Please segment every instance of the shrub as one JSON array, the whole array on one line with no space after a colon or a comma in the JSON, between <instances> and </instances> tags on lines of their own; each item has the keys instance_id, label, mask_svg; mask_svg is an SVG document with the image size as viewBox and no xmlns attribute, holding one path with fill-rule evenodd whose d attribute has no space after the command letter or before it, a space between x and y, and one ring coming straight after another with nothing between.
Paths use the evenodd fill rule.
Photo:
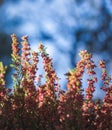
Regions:
<instances>
[{"instance_id":1,"label":"shrub","mask_svg":"<svg viewBox=\"0 0 112 130\"><path fill-rule=\"evenodd\" d=\"M101 78L103 82L103 87L101 88L105 93L104 100L93 100L93 94L95 90L95 86L94 85L97 81L96 73L95 73L94 69L96 66L92 59L92 55L85 50L79 53L81 60L79 61L74 69L65 74L68 80L67 87L67 91L61 90L59 83L59 79L54 69L53 70L52 60L47 53L45 48L43 44L40 44L38 48L38 52L32 51L29 44L27 36L22 37L22 47L19 43L15 34L11 34L12 40L12 62L11 66L14 70L13 75L13 89L7 88L5 86L5 82L4 78L6 70L6 68L0 61L0 129L3 130L112 130L112 92L111 77L107 73L105 63L102 59L99 64L99 65L102 70L102 76ZM39 62L39 57L41 57L43 61L43 64L45 72L45 83L43 84L41 83L41 79L43 75L38 75L38 70L37 66ZM90 78L84 81L88 83L88 87L84 90L83 89L82 81L83 75L86 71ZM87 92L85 98L84 96L83 91Z\"/></svg>"}]
</instances>

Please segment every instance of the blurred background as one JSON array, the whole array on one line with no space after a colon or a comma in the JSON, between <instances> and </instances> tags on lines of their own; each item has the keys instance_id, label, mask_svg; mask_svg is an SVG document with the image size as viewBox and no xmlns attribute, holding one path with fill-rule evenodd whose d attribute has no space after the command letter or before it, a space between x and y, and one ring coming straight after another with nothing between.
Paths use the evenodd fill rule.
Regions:
<instances>
[{"instance_id":1,"label":"blurred background","mask_svg":"<svg viewBox=\"0 0 112 130\"><path fill-rule=\"evenodd\" d=\"M93 54L93 59L98 66L99 59L105 59L107 65L108 71L111 75L112 71L111 67L112 65L112 7L112 0L0 0L0 61L3 61L4 64L9 66L11 62L11 39L10 35L13 33L17 34L20 41L21 36L25 35L29 35L29 41L33 50L37 51L37 49L39 42L43 42L47 48L48 52L53 59L53 64L59 78L61 78L60 82L61 88L66 90L66 80L65 82L66 77L64 75L69 69L73 69L76 65L79 58L78 54L80 50L86 49ZM100 80L99 76L101 76L101 72L98 68L96 70L99 80L98 84L96 86L97 90L94 95L99 98L103 97L103 92L98 90L102 84ZM8 87L11 86L12 82L13 81L9 80L11 72L11 69L8 67L6 78ZM85 73L83 80L83 87L87 87L86 79L87 77Z\"/></svg>"}]
</instances>

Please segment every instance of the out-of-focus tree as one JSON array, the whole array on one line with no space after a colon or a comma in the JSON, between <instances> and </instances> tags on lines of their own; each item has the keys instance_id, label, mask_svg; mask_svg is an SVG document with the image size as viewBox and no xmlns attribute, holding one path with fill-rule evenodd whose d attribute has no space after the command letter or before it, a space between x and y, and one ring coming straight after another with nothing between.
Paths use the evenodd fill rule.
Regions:
<instances>
[{"instance_id":1,"label":"out-of-focus tree","mask_svg":"<svg viewBox=\"0 0 112 130\"><path fill-rule=\"evenodd\" d=\"M0 5L2 5L4 1L5 0L0 0Z\"/></svg>"},{"instance_id":2,"label":"out-of-focus tree","mask_svg":"<svg viewBox=\"0 0 112 130\"><path fill-rule=\"evenodd\" d=\"M77 49L81 46L83 45L83 46L92 53L96 53L98 55L102 55L103 53L107 53L109 56L108 60L107 57L102 57L105 58L108 62L111 61L110 56L112 59L112 52L111 54L112 46L111 47L112 39L112 15L107 8L107 3L105 3L105 0L102 0L101 5L98 10L99 10L98 14L97 15L93 17L91 15L89 18L89 12L86 12L84 17L86 18L87 17L86 21L87 23L88 21L88 26L83 26L85 23L85 21L82 20L84 18L79 18L79 22L78 22L80 25L80 21L81 19L84 23L76 29L75 34L75 40L73 44L73 48ZM76 2L78 5L83 4L85 2L81 0ZM90 3L91 5L90 7L94 6L93 1L96 1L94 0L90 1L92 2L85 3L88 4ZM71 52L71 61L73 58L74 53L73 52L73 56ZM75 59L74 62L72 60L72 64L75 64ZM92 22L95 21L96 21L96 23ZM112 6L112 1L111 4Z\"/></svg>"},{"instance_id":3,"label":"out-of-focus tree","mask_svg":"<svg viewBox=\"0 0 112 130\"><path fill-rule=\"evenodd\" d=\"M2 57L6 56L10 57L9 56L11 52L11 43L10 45L11 41L9 40L11 40L9 35L5 33L1 32L0 33L0 59L4 59L4 63L5 61L7 65L7 61Z\"/></svg>"}]
</instances>

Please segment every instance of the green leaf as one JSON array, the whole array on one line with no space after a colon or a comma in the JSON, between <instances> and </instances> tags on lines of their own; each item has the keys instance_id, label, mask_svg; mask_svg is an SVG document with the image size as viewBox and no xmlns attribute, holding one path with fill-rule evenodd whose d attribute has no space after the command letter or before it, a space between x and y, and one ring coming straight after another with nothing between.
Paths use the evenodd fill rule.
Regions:
<instances>
[{"instance_id":1,"label":"green leaf","mask_svg":"<svg viewBox=\"0 0 112 130\"><path fill-rule=\"evenodd\" d=\"M15 65L14 64L10 64L10 67L15 68Z\"/></svg>"},{"instance_id":2,"label":"green leaf","mask_svg":"<svg viewBox=\"0 0 112 130\"><path fill-rule=\"evenodd\" d=\"M12 54L11 53L12 59L13 61L14 59L14 61L18 59Z\"/></svg>"}]
</instances>

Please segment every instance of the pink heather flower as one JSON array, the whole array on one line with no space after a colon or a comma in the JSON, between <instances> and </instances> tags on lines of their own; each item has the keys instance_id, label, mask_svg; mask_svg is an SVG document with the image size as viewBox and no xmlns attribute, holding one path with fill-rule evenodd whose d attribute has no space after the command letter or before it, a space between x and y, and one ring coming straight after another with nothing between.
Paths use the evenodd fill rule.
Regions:
<instances>
[{"instance_id":1,"label":"pink heather flower","mask_svg":"<svg viewBox=\"0 0 112 130\"><path fill-rule=\"evenodd\" d=\"M54 100L56 97L56 92L55 94L56 90L60 90L59 89L60 84L59 86L58 81L59 80L54 69L53 68L52 62L52 58L50 58L46 51L46 48L41 44L40 44L38 49L39 49L41 56L42 56L44 68L46 76L46 86L47 94Z\"/></svg>"},{"instance_id":2,"label":"pink heather flower","mask_svg":"<svg viewBox=\"0 0 112 130\"><path fill-rule=\"evenodd\" d=\"M13 34L11 35L12 39L12 52L13 58L14 56L17 60L16 61L17 63L19 59L20 61L19 49L20 51L19 44L19 43L15 34Z\"/></svg>"},{"instance_id":3,"label":"pink heather flower","mask_svg":"<svg viewBox=\"0 0 112 130\"><path fill-rule=\"evenodd\" d=\"M35 129L56 130L73 130L77 129L88 130L107 130L105 129L111 130L112 124L112 88L111 81L112 79L106 70L106 66L104 60L100 61L100 65L99 65L102 70L102 75L103 85L101 89L105 92L104 100L99 100L97 101L93 99L93 94L95 90L95 83L97 83L97 77L95 77L95 73L94 69L96 66L92 59L92 55L86 50L80 52L81 60L79 61L74 69L65 74L67 77L68 82L67 85L68 90L66 91L61 90L58 82L59 80L54 69L53 70L52 58L50 58L46 51L46 48L41 43L39 46L39 53L30 50L30 46L28 42L28 36L21 37L23 41L22 44L22 53L20 57L19 52L19 41L18 43L15 33L12 36L12 55L13 65L16 71L13 75L15 79L16 85L13 86L18 88L11 93L10 89L5 89L5 82L4 78L6 69L0 61L0 123L0 129L6 130L10 129L19 130L28 129L28 130L32 129L37 130ZM37 65L39 61L38 55L42 56L45 73L45 84L41 86L41 81L42 75L36 76L37 69ZM84 99L82 82L83 74L86 70L90 78L87 79L88 86L85 90L86 96ZM34 83L35 80L38 84L38 89L34 88L37 86Z\"/></svg>"},{"instance_id":4,"label":"pink heather flower","mask_svg":"<svg viewBox=\"0 0 112 130\"><path fill-rule=\"evenodd\" d=\"M23 36L22 39L23 40L22 44L22 48L21 61L23 63L21 63L23 66L24 62L28 62L29 64L30 51L30 46L28 42L28 36ZM25 67L25 66L24 65L24 67Z\"/></svg>"},{"instance_id":5,"label":"pink heather flower","mask_svg":"<svg viewBox=\"0 0 112 130\"><path fill-rule=\"evenodd\" d=\"M104 68L105 69L106 68L105 63L104 59L103 61L102 59L99 64L100 68Z\"/></svg>"}]
</instances>

